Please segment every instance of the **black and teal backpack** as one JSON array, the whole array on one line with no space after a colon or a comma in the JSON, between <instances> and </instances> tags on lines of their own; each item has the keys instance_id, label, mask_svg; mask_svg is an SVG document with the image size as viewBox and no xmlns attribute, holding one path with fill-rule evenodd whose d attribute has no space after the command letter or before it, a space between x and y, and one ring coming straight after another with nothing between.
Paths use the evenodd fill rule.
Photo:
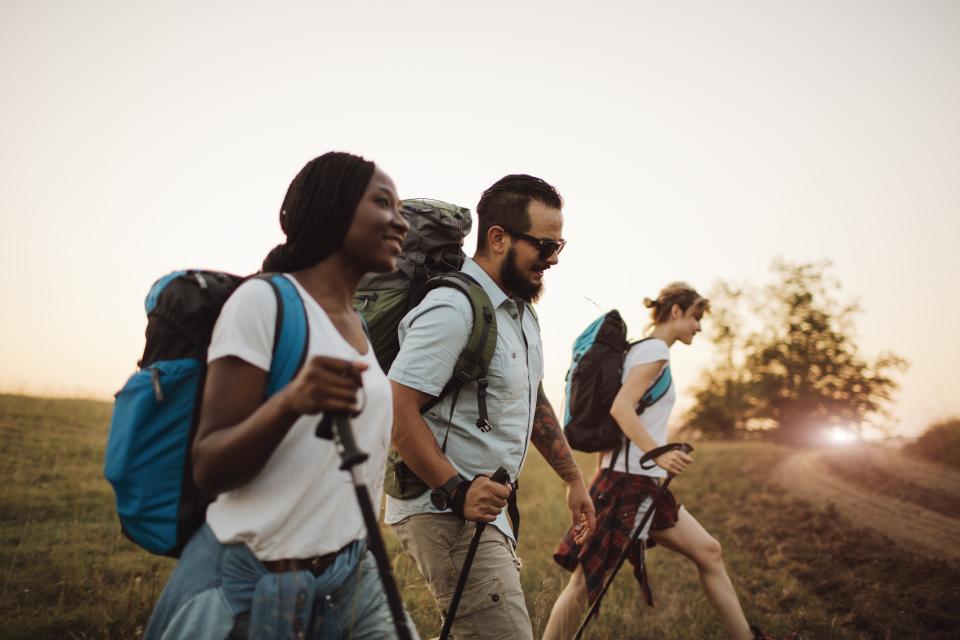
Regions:
<instances>
[{"instance_id":1,"label":"black and teal backpack","mask_svg":"<svg viewBox=\"0 0 960 640\"><path fill-rule=\"evenodd\" d=\"M493 306L482 286L461 270L466 256L462 251L463 240L472 227L471 210L433 199L409 199L402 202L401 212L410 226L394 271L384 274L369 274L359 283L354 305L364 321L379 363L387 373L399 350L397 328L404 316L421 302L428 291L441 287L455 288L468 298L473 312L473 324L467 343L454 368L453 375L438 397L421 408L424 413L450 393L455 407L460 388L475 381L478 385L478 428L484 431L490 430L485 401L486 373L497 343L497 328ZM403 462L392 449L388 458L385 484L386 493L396 498L410 499L423 494L429 488ZM446 438L440 447L445 450Z\"/></svg>"},{"instance_id":2,"label":"black and teal backpack","mask_svg":"<svg viewBox=\"0 0 960 640\"><path fill-rule=\"evenodd\" d=\"M570 446L578 451L591 452L617 450L624 441L624 434L610 414L610 408L622 384L624 360L630 348L639 342L628 342L627 328L618 311L612 310L590 324L574 342L571 366L567 372L564 409L564 433ZM648 389L637 408L637 413L641 414L645 408L655 403L669 390L672 380L669 364Z\"/></svg>"},{"instance_id":3,"label":"black and teal backpack","mask_svg":"<svg viewBox=\"0 0 960 640\"><path fill-rule=\"evenodd\" d=\"M115 397L105 456L104 474L114 490L121 530L131 540L151 553L177 557L192 534L203 524L210 497L203 495L192 481L191 444L196 433L207 365L205 357L214 326L225 301L247 277L205 270L181 270L156 280L144 301L147 316L146 343L138 368ZM305 360L309 331L303 303L293 282L279 274L256 275L270 284L277 299L277 317L272 360L264 396L271 397L291 381Z\"/></svg>"}]
</instances>

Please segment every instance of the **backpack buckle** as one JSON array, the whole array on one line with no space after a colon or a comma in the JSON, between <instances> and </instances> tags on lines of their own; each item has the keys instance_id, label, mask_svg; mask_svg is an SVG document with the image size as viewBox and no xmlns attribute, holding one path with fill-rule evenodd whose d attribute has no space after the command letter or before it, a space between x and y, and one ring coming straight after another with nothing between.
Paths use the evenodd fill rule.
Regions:
<instances>
[{"instance_id":1,"label":"backpack buckle","mask_svg":"<svg viewBox=\"0 0 960 640\"><path fill-rule=\"evenodd\" d=\"M488 382L485 375L477 379L477 390L478 410L479 416L476 422L476 426L482 433L486 433L492 430L492 425L489 421L486 403L486 393Z\"/></svg>"},{"instance_id":2,"label":"backpack buckle","mask_svg":"<svg viewBox=\"0 0 960 640\"><path fill-rule=\"evenodd\" d=\"M165 400L160 380L160 373L158 369L154 367L155 368L151 368L151 382L156 402L160 403Z\"/></svg>"}]
</instances>

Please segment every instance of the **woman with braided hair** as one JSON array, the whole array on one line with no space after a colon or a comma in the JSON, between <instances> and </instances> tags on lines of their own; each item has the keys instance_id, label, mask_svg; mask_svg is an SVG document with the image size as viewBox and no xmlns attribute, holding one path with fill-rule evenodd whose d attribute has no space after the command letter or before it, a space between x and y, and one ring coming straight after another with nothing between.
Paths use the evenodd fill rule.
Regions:
<instances>
[{"instance_id":1,"label":"woman with braided hair","mask_svg":"<svg viewBox=\"0 0 960 640\"><path fill-rule=\"evenodd\" d=\"M217 321L208 351L208 366L197 432L192 451L194 481L201 492L216 499L208 506L206 522L190 539L153 613L145 638L154 638L395 637L395 628L374 560L364 544L366 532L349 474L339 469L339 456L333 442L314 437L321 412L348 412L354 415L353 426L358 446L370 456L361 468L375 505L380 503L385 462L391 434L392 406L390 387L352 305L355 288L364 273L392 271L407 229L393 180L373 163L351 154L330 152L307 163L290 184L280 212L280 224L287 241L273 249L263 263L263 271L280 273L293 284L303 302L309 333L305 362L290 384L265 399L279 308L271 284L257 277L244 282L226 302Z\"/></svg>"},{"instance_id":2,"label":"woman with braided hair","mask_svg":"<svg viewBox=\"0 0 960 640\"><path fill-rule=\"evenodd\" d=\"M601 454L600 466L590 489L597 511L597 531L586 540L571 528L554 554L556 562L573 573L568 584L555 603L543 637L548 640L573 638L589 601L596 598L636 525L650 506L660 482L669 474L677 476L694 460L681 450L668 451L653 459L656 465L649 469L641 468L642 453L666 445L669 416L676 399L674 385L638 415L642 399L661 375L669 373L670 349L677 341L689 346L700 329L702 316L709 308L709 301L686 283L678 282L666 286L655 300L645 299L644 303L651 311L653 329L647 338L632 345L625 358L621 387L609 412L624 433L624 444L617 450ZM720 545L684 507L678 504L672 493L666 488L643 533L627 556L634 565L634 573L649 604L653 603L643 564L644 548L658 544L688 558L696 565L705 594L723 622L732 639L747 640L766 637L757 628L748 624L724 565Z\"/></svg>"}]
</instances>

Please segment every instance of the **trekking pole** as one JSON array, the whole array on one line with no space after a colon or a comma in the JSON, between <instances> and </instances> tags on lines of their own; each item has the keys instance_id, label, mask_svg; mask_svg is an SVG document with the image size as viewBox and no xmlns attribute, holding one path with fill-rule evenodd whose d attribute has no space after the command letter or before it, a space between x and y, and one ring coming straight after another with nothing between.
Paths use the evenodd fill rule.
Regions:
<instances>
[{"instance_id":1,"label":"trekking pole","mask_svg":"<svg viewBox=\"0 0 960 640\"><path fill-rule=\"evenodd\" d=\"M652 502L639 523L634 529L629 540L619 555L617 562L612 572L604 584L600 593L592 604L577 631L574 640L580 640L589 622L597 613L600 603L626 558L632 545L636 543L643 531L647 523L652 517L663 494L669 485L674 476L668 472L667 477L659 486L653 498ZM642 468L644 462L653 459L673 450L679 450L687 454L693 451L693 447L686 443L673 443L656 448L646 453L641 459L640 463Z\"/></svg>"},{"instance_id":2,"label":"trekking pole","mask_svg":"<svg viewBox=\"0 0 960 640\"><path fill-rule=\"evenodd\" d=\"M399 640L412 640L412 635L408 625L400 595L394 579L376 514L366 485L358 466L368 459L369 455L358 448L352 430L349 417L344 413L327 412L317 427L316 436L327 440L333 436L340 446L341 465L340 470L350 471L358 502L368 534L368 547L375 558L383 587L392 615Z\"/></svg>"},{"instance_id":3,"label":"trekking pole","mask_svg":"<svg viewBox=\"0 0 960 640\"><path fill-rule=\"evenodd\" d=\"M487 524L486 522L477 522L475 526L475 532L468 549L448 611L438 640L447 640L452 628L458 606L473 562L477 551L481 536ZM490 478L494 482L505 484L509 479L509 473L501 466Z\"/></svg>"}]
</instances>

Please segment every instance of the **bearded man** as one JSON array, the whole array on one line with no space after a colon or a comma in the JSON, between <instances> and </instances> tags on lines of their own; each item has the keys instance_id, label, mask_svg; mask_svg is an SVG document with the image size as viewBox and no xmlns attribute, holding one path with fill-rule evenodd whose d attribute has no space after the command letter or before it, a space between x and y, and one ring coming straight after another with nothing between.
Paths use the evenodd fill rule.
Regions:
<instances>
[{"instance_id":1,"label":"bearded man","mask_svg":"<svg viewBox=\"0 0 960 640\"><path fill-rule=\"evenodd\" d=\"M455 638L533 638L519 577L520 561L515 551L520 520L515 501L517 481L531 441L567 485L567 503L584 536L595 527L594 507L542 384L543 356L539 324L531 306L542 294L544 272L557 263L562 249L562 200L557 190L541 179L522 174L503 177L484 192L477 207L478 239L474 257L466 260L461 271L481 286L492 303L497 327L497 343L483 383L467 383L455 394L440 397L468 340L474 320L470 302L463 293L447 287L434 289L404 318L399 327L400 350L388 374L393 388L395 423L393 445L407 466L433 490L407 501L388 496L385 519L422 574L442 614L446 615L475 527L466 521L491 524L484 528L452 628ZM511 484L496 483L488 477L500 466L508 472ZM487 422L479 419L478 390L486 404ZM433 403L422 416L423 406Z\"/></svg>"}]
</instances>

